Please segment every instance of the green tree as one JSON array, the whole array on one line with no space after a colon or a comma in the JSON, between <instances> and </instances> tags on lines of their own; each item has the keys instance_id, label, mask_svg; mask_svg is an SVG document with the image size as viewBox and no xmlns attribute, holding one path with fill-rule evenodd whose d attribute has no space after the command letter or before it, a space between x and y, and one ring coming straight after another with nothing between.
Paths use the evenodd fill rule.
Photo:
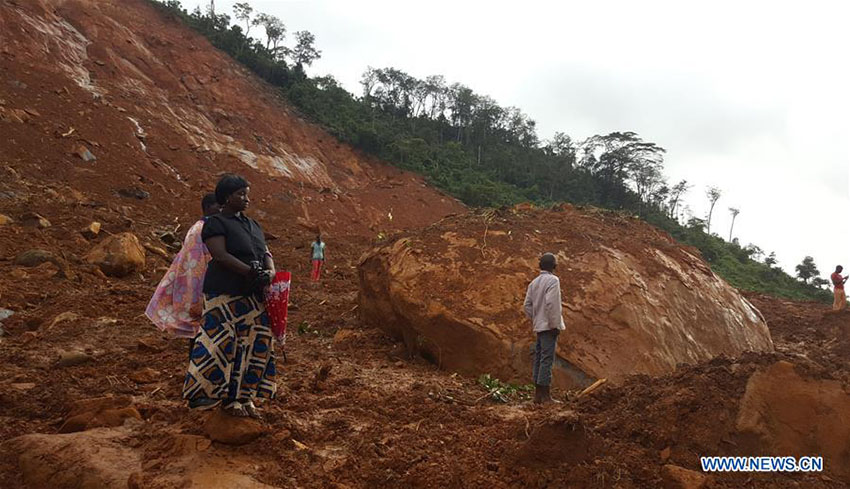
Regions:
<instances>
[{"instance_id":1,"label":"green tree","mask_svg":"<svg viewBox=\"0 0 850 489\"><path fill-rule=\"evenodd\" d=\"M259 13L253 21L253 25L258 25L264 28L267 40L266 43L266 49L272 53L274 59L282 59L287 53L288 49L281 45L285 37L286 32L286 28L283 22L277 16L263 13Z\"/></svg>"},{"instance_id":2,"label":"green tree","mask_svg":"<svg viewBox=\"0 0 850 489\"><path fill-rule=\"evenodd\" d=\"M777 262L776 254L775 252L771 252L764 260L764 264L768 266L769 267L773 267Z\"/></svg>"},{"instance_id":3,"label":"green tree","mask_svg":"<svg viewBox=\"0 0 850 489\"><path fill-rule=\"evenodd\" d=\"M304 30L295 32L296 44L291 53L292 61L297 65L310 66L313 62L321 57L321 52L315 48L315 36L308 31Z\"/></svg>"},{"instance_id":4,"label":"green tree","mask_svg":"<svg viewBox=\"0 0 850 489\"><path fill-rule=\"evenodd\" d=\"M251 25L251 16L253 12L253 8L246 2L234 4L233 9L234 14L235 18L241 21L245 22L245 37L249 36Z\"/></svg>"},{"instance_id":5,"label":"green tree","mask_svg":"<svg viewBox=\"0 0 850 489\"><path fill-rule=\"evenodd\" d=\"M801 279L804 283L808 283L810 279L818 277L820 273L816 266L812 256L806 256L801 263L795 267L797 277Z\"/></svg>"}]
</instances>

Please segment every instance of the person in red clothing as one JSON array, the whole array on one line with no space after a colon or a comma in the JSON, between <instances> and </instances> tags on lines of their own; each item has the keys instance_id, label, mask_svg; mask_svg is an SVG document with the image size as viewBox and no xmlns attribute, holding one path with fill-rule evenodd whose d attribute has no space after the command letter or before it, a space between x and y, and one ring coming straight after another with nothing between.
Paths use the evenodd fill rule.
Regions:
<instances>
[{"instance_id":1,"label":"person in red clothing","mask_svg":"<svg viewBox=\"0 0 850 489\"><path fill-rule=\"evenodd\" d=\"M834 298L833 311L839 311L844 310L846 306L846 296L844 288L844 283L848 280L848 276L842 276L843 267L839 264L832 275L831 273L831 280L834 286Z\"/></svg>"}]
</instances>

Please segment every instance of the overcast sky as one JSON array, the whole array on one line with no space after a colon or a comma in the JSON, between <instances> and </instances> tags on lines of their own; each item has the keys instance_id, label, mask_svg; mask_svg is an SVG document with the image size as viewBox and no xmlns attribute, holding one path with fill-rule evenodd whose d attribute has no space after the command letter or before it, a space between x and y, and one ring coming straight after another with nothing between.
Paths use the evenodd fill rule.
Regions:
<instances>
[{"instance_id":1,"label":"overcast sky","mask_svg":"<svg viewBox=\"0 0 850 489\"><path fill-rule=\"evenodd\" d=\"M805 255L812 255L825 277L838 262L850 267L850 77L847 22L850 7L841 2L796 2L794 9L775 2L731 2L631 1L491 2L462 0L421 2L318 0L248 0L255 10L279 16L291 32L307 29L315 34L323 57L307 71L312 75L331 74L352 92L360 93L359 79L366 67L395 67L420 78L437 73L496 99L503 106L518 106L537 122L541 139L561 130L577 140L614 131L632 131L666 148L666 172L671 183L684 178L695 185L685 199L697 217L705 217L708 209L705 188L714 184L724 192L713 214L712 229L728 240L731 206L741 209L733 232L742 244L755 243L767 252L776 251L781 266L790 272ZM231 13L232 1L216 0L216 11ZM183 0L187 9L208 2Z\"/></svg>"}]
</instances>

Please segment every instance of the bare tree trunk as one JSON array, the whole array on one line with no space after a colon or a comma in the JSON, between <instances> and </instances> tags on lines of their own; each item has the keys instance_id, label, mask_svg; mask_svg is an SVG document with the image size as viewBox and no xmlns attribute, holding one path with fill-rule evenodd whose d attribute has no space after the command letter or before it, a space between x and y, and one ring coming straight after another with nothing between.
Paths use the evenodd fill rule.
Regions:
<instances>
[{"instance_id":1,"label":"bare tree trunk","mask_svg":"<svg viewBox=\"0 0 850 489\"><path fill-rule=\"evenodd\" d=\"M733 218L732 223L730 227L730 231L729 240L730 244L732 241L732 230L733 230L736 217L735 213L734 215L733 213Z\"/></svg>"},{"instance_id":2,"label":"bare tree trunk","mask_svg":"<svg viewBox=\"0 0 850 489\"><path fill-rule=\"evenodd\" d=\"M714 206L716 202L717 201L713 202L712 203L708 217L707 224L707 234L711 235L710 234L710 228L712 215Z\"/></svg>"}]
</instances>

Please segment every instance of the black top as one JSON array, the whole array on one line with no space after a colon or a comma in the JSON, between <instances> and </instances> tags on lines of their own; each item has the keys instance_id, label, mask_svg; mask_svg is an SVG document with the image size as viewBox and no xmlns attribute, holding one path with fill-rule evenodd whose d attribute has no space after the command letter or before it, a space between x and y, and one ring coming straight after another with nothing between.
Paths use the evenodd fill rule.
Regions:
<instances>
[{"instance_id":1,"label":"black top","mask_svg":"<svg viewBox=\"0 0 850 489\"><path fill-rule=\"evenodd\" d=\"M215 236L225 236L226 251L249 266L252 261L259 261L261 265L265 263L266 244L262 229L256 221L241 214L227 216L220 214L209 217L206 221L202 230L202 238L204 242ZM213 258L209 264L204 278L203 293L225 294L241 296L250 295L256 291L252 289L249 279L232 271Z\"/></svg>"}]
</instances>

